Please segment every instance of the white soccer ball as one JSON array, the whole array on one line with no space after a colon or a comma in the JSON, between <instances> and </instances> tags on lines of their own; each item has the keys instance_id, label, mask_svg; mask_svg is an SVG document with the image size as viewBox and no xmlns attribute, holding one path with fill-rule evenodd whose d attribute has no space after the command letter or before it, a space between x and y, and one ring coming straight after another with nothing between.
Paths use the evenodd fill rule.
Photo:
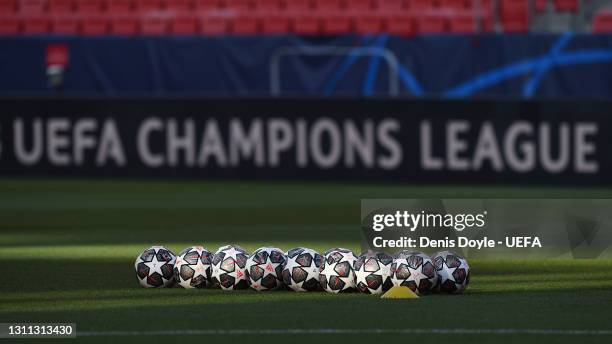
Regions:
<instances>
[{"instance_id":1,"label":"white soccer ball","mask_svg":"<svg viewBox=\"0 0 612 344\"><path fill-rule=\"evenodd\" d=\"M349 292L355 290L355 276L353 268L355 262L357 258L353 252L347 249L341 248L335 248L328 250L325 254L324 261L321 269L320 270L319 281L322 288L326 291L332 293Z\"/></svg>"},{"instance_id":2,"label":"white soccer ball","mask_svg":"<svg viewBox=\"0 0 612 344\"><path fill-rule=\"evenodd\" d=\"M189 247L182 251L177 257L174 269L175 278L177 283L184 288L205 288L210 282L212 272L211 265L213 255L205 248L201 246L192 246L194 247Z\"/></svg>"},{"instance_id":3,"label":"white soccer ball","mask_svg":"<svg viewBox=\"0 0 612 344\"><path fill-rule=\"evenodd\" d=\"M401 251L395 255L394 261L391 270L392 283L397 286L407 286L414 292L418 294L425 294L433 290L437 284L438 278L434 265L431 258L422 252L417 252Z\"/></svg>"},{"instance_id":4,"label":"white soccer ball","mask_svg":"<svg viewBox=\"0 0 612 344\"><path fill-rule=\"evenodd\" d=\"M212 271L211 280L213 287L219 287L224 290L244 289L248 288L248 283L246 273L246 262L248 258L248 253L240 247L235 245L227 245L219 248L214 254L212 262Z\"/></svg>"},{"instance_id":5,"label":"white soccer ball","mask_svg":"<svg viewBox=\"0 0 612 344\"><path fill-rule=\"evenodd\" d=\"M392 256L383 252L373 252L369 251L360 255L354 263L354 267L356 287L360 292L370 294L380 294L390 289L393 285L391 278L391 266L393 262Z\"/></svg>"},{"instance_id":6,"label":"white soccer ball","mask_svg":"<svg viewBox=\"0 0 612 344\"><path fill-rule=\"evenodd\" d=\"M450 251L437 252L433 257L433 263L439 277L436 290L447 293L463 293L469 283L469 266L467 260L455 253Z\"/></svg>"},{"instance_id":7,"label":"white soccer ball","mask_svg":"<svg viewBox=\"0 0 612 344\"><path fill-rule=\"evenodd\" d=\"M288 287L297 292L308 291L313 291L320 290L319 277L321 267L323 263L323 256L313 250L308 248L298 247L288 251L287 255L287 259L282 272L283 281Z\"/></svg>"},{"instance_id":8,"label":"white soccer ball","mask_svg":"<svg viewBox=\"0 0 612 344\"><path fill-rule=\"evenodd\" d=\"M246 270L249 283L252 288L258 291L281 289L284 285L282 281L282 271L285 260L285 253L281 250L277 248L267 247L262 247L253 252L246 262Z\"/></svg>"},{"instance_id":9,"label":"white soccer ball","mask_svg":"<svg viewBox=\"0 0 612 344\"><path fill-rule=\"evenodd\" d=\"M164 287L171 287L174 283L174 275L173 270L176 259L176 256L168 249L162 246L153 246L143 251L137 258L134 265L136 273L136 276L140 285L147 288Z\"/></svg>"}]
</instances>

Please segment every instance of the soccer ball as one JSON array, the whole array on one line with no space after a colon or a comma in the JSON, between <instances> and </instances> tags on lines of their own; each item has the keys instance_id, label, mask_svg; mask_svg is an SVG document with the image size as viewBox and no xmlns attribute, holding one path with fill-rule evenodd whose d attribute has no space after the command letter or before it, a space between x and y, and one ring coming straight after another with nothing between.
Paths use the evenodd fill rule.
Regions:
<instances>
[{"instance_id":1,"label":"soccer ball","mask_svg":"<svg viewBox=\"0 0 612 344\"><path fill-rule=\"evenodd\" d=\"M437 252L433 257L433 262L436 270L439 277L439 281L437 286L437 290L448 293L461 293L466 289L469 282L469 266L466 260L462 257L450 251Z\"/></svg>"},{"instance_id":2,"label":"soccer ball","mask_svg":"<svg viewBox=\"0 0 612 344\"><path fill-rule=\"evenodd\" d=\"M286 259L283 251L277 248L266 247L262 247L253 252L246 262L246 270L250 286L254 289L258 291L279 289L283 287L282 276L282 270Z\"/></svg>"},{"instance_id":3,"label":"soccer ball","mask_svg":"<svg viewBox=\"0 0 612 344\"><path fill-rule=\"evenodd\" d=\"M323 263L323 256L312 249L299 247L288 251L287 255L287 259L284 267L282 273L283 282L293 290L298 292L303 291L315 291L320 289L319 279L320 269Z\"/></svg>"},{"instance_id":4,"label":"soccer ball","mask_svg":"<svg viewBox=\"0 0 612 344\"><path fill-rule=\"evenodd\" d=\"M355 281L357 289L361 292L369 294L380 294L390 289L393 285L391 278L391 266L393 262L393 258L389 255L383 252L374 252L370 251L360 255L354 264Z\"/></svg>"},{"instance_id":5,"label":"soccer ball","mask_svg":"<svg viewBox=\"0 0 612 344\"><path fill-rule=\"evenodd\" d=\"M399 286L407 286L414 292L418 294L425 294L432 290L436 285L438 278L434 265L431 258L425 254L420 252L416 252L400 251L395 257L391 270L391 278L394 285Z\"/></svg>"},{"instance_id":6,"label":"soccer ball","mask_svg":"<svg viewBox=\"0 0 612 344\"><path fill-rule=\"evenodd\" d=\"M324 261L320 270L319 281L322 288L326 291L332 293L336 293L353 291L355 288L355 276L353 268L355 262L357 258L353 252L347 249L341 248L334 248L326 251Z\"/></svg>"},{"instance_id":7,"label":"soccer ball","mask_svg":"<svg viewBox=\"0 0 612 344\"><path fill-rule=\"evenodd\" d=\"M134 266L135 266L136 274L139 284L143 287L149 288L158 287L171 287L174 283L174 277L173 270L176 259L176 256L168 249L162 246L152 246L141 253L136 259Z\"/></svg>"},{"instance_id":8,"label":"soccer ball","mask_svg":"<svg viewBox=\"0 0 612 344\"><path fill-rule=\"evenodd\" d=\"M211 281L214 286L226 290L244 289L248 287L246 272L246 264L248 253L240 247L235 245L227 245L219 248L214 254L212 262L212 272Z\"/></svg>"},{"instance_id":9,"label":"soccer ball","mask_svg":"<svg viewBox=\"0 0 612 344\"><path fill-rule=\"evenodd\" d=\"M207 285L211 278L211 268L212 254L208 250L201 246L194 246L184 249L178 256L174 268L175 279L178 284L184 288L203 288Z\"/></svg>"}]
</instances>

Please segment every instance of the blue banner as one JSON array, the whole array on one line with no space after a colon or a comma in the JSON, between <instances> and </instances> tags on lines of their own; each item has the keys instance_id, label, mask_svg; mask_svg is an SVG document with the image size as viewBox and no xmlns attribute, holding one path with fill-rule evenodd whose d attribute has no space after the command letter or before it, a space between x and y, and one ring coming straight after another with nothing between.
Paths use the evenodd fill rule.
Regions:
<instances>
[{"instance_id":1,"label":"blue banner","mask_svg":"<svg viewBox=\"0 0 612 344\"><path fill-rule=\"evenodd\" d=\"M70 94L126 96L135 95L239 95L243 96L290 95L329 96L402 96L460 98L491 96L554 98L578 97L599 98L612 96L612 35L581 35L568 33L561 35L484 35L469 36L446 35L405 38L382 35L303 38L294 36L150 37L72 37L50 36L12 37L0 38L0 94ZM49 56L58 44L65 49L66 61Z\"/></svg>"}]
</instances>

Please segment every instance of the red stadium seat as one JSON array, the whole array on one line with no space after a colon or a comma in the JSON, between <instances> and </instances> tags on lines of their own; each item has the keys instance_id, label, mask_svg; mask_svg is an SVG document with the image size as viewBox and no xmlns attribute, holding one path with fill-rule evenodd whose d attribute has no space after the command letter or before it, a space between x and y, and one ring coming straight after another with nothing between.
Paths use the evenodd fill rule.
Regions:
<instances>
[{"instance_id":1,"label":"red stadium seat","mask_svg":"<svg viewBox=\"0 0 612 344\"><path fill-rule=\"evenodd\" d=\"M527 16L529 9L529 5L527 0L500 0L500 9L502 16L505 14L509 14L517 16Z\"/></svg>"},{"instance_id":2,"label":"red stadium seat","mask_svg":"<svg viewBox=\"0 0 612 344\"><path fill-rule=\"evenodd\" d=\"M133 11L133 2L130 0L108 0L106 9L109 14L116 15L126 15Z\"/></svg>"},{"instance_id":3,"label":"red stadium seat","mask_svg":"<svg viewBox=\"0 0 612 344\"><path fill-rule=\"evenodd\" d=\"M135 35L139 33L139 27L137 18L127 16L129 17L120 17L111 19L110 26L110 30L111 34L128 36Z\"/></svg>"},{"instance_id":4,"label":"red stadium seat","mask_svg":"<svg viewBox=\"0 0 612 344\"><path fill-rule=\"evenodd\" d=\"M108 20L101 16L95 17L87 17L81 20L81 33L88 35L103 35L108 34Z\"/></svg>"},{"instance_id":5,"label":"red stadium seat","mask_svg":"<svg viewBox=\"0 0 612 344\"><path fill-rule=\"evenodd\" d=\"M296 33L302 35L316 35L321 33L321 26L319 21L317 17L312 15L304 14L306 15L299 15L292 18L292 30Z\"/></svg>"},{"instance_id":6,"label":"red stadium seat","mask_svg":"<svg viewBox=\"0 0 612 344\"><path fill-rule=\"evenodd\" d=\"M12 35L19 34L21 30L20 29L20 22L17 18L13 17L0 17L0 35Z\"/></svg>"},{"instance_id":7,"label":"red stadium seat","mask_svg":"<svg viewBox=\"0 0 612 344\"><path fill-rule=\"evenodd\" d=\"M218 8L221 6L221 2L218 0L195 0L194 5L197 11L202 12L202 11L206 11Z\"/></svg>"},{"instance_id":8,"label":"red stadium seat","mask_svg":"<svg viewBox=\"0 0 612 344\"><path fill-rule=\"evenodd\" d=\"M218 35L227 34L230 30L230 24L228 18L219 16L210 16L201 20L201 29L202 33L209 35Z\"/></svg>"},{"instance_id":9,"label":"red stadium seat","mask_svg":"<svg viewBox=\"0 0 612 344\"><path fill-rule=\"evenodd\" d=\"M154 16L149 17L145 16L146 17L141 18L140 26L140 30L141 34L146 35L163 35L167 33L167 27L166 20L161 17L152 17Z\"/></svg>"},{"instance_id":10,"label":"red stadium seat","mask_svg":"<svg viewBox=\"0 0 612 344\"><path fill-rule=\"evenodd\" d=\"M329 14L338 12L344 8L345 8L345 4L343 0L314 0L314 6L315 10L321 13L324 13Z\"/></svg>"},{"instance_id":11,"label":"red stadium seat","mask_svg":"<svg viewBox=\"0 0 612 344\"><path fill-rule=\"evenodd\" d=\"M259 31L258 29L259 25L257 18L253 16L238 16L231 19L231 31L236 34L255 34Z\"/></svg>"},{"instance_id":12,"label":"red stadium seat","mask_svg":"<svg viewBox=\"0 0 612 344\"><path fill-rule=\"evenodd\" d=\"M165 0L163 6L167 11L177 12L181 13L182 12L186 12L184 13L190 12L194 9L195 5L193 1L191 0Z\"/></svg>"},{"instance_id":13,"label":"red stadium seat","mask_svg":"<svg viewBox=\"0 0 612 344\"><path fill-rule=\"evenodd\" d=\"M504 30L504 32L509 33L523 33L528 32L528 28L529 26L527 21L523 18L514 18L516 19L511 19L503 20L502 22Z\"/></svg>"},{"instance_id":14,"label":"red stadium seat","mask_svg":"<svg viewBox=\"0 0 612 344\"><path fill-rule=\"evenodd\" d=\"M535 11L540 12L542 12L546 10L547 0L534 0L534 7Z\"/></svg>"},{"instance_id":15,"label":"red stadium seat","mask_svg":"<svg viewBox=\"0 0 612 344\"><path fill-rule=\"evenodd\" d=\"M501 0L500 7L501 13L500 11L501 22L505 32L515 33L518 32L527 32L529 27L529 8L527 0Z\"/></svg>"},{"instance_id":16,"label":"red stadium seat","mask_svg":"<svg viewBox=\"0 0 612 344\"><path fill-rule=\"evenodd\" d=\"M348 11L355 12L366 13L370 11L375 8L373 0L347 0L346 7Z\"/></svg>"},{"instance_id":17,"label":"red stadium seat","mask_svg":"<svg viewBox=\"0 0 612 344\"><path fill-rule=\"evenodd\" d=\"M489 14L478 19L480 24L480 30L483 32L493 32L494 30L494 20L492 15L490 14Z\"/></svg>"},{"instance_id":18,"label":"red stadium seat","mask_svg":"<svg viewBox=\"0 0 612 344\"><path fill-rule=\"evenodd\" d=\"M494 28L494 18L496 15L495 7L495 3L491 0L479 0L478 4L476 0L468 0L468 14L474 15L476 23L478 23L480 31L485 32L493 32ZM477 8L477 4L479 7Z\"/></svg>"},{"instance_id":19,"label":"red stadium seat","mask_svg":"<svg viewBox=\"0 0 612 344\"><path fill-rule=\"evenodd\" d=\"M449 26L450 32L455 33L473 33L477 32L477 23L474 17L470 15L458 15L456 16L451 16L449 19Z\"/></svg>"},{"instance_id":20,"label":"red stadium seat","mask_svg":"<svg viewBox=\"0 0 612 344\"><path fill-rule=\"evenodd\" d=\"M578 5L578 0L555 0L554 3L554 7L556 11L566 11L575 12L578 10L579 4Z\"/></svg>"},{"instance_id":21,"label":"red stadium seat","mask_svg":"<svg viewBox=\"0 0 612 344\"><path fill-rule=\"evenodd\" d=\"M371 34L378 33L382 32L383 28L383 22L380 16L370 15L363 15L355 19L355 32L362 34Z\"/></svg>"},{"instance_id":22,"label":"red stadium seat","mask_svg":"<svg viewBox=\"0 0 612 344\"><path fill-rule=\"evenodd\" d=\"M326 16L322 17L322 29L324 34L329 35L338 35L350 33L352 32L351 27L351 20L349 16L338 14L333 14Z\"/></svg>"},{"instance_id":23,"label":"red stadium seat","mask_svg":"<svg viewBox=\"0 0 612 344\"><path fill-rule=\"evenodd\" d=\"M151 12L155 12L160 10L162 6L162 1L160 0L134 0L134 10L141 13Z\"/></svg>"},{"instance_id":24,"label":"red stadium seat","mask_svg":"<svg viewBox=\"0 0 612 344\"><path fill-rule=\"evenodd\" d=\"M504 12L522 12L527 10L529 6L527 0L499 0L500 11L503 13Z\"/></svg>"},{"instance_id":25,"label":"red stadium seat","mask_svg":"<svg viewBox=\"0 0 612 344\"><path fill-rule=\"evenodd\" d=\"M375 7L376 7L378 12L391 14L398 15L398 12L402 11L404 7L404 5L403 0L376 0Z\"/></svg>"},{"instance_id":26,"label":"red stadium seat","mask_svg":"<svg viewBox=\"0 0 612 344\"><path fill-rule=\"evenodd\" d=\"M433 0L407 0L407 2L408 6L413 13L416 11L426 11L430 10L435 7L435 4Z\"/></svg>"},{"instance_id":27,"label":"red stadium seat","mask_svg":"<svg viewBox=\"0 0 612 344\"><path fill-rule=\"evenodd\" d=\"M72 16L67 16L63 17L58 17L53 19L51 31L58 34L69 34L74 35L78 34L79 30L79 21L76 17Z\"/></svg>"},{"instance_id":28,"label":"red stadium seat","mask_svg":"<svg viewBox=\"0 0 612 344\"><path fill-rule=\"evenodd\" d=\"M263 13L270 14L275 13L283 9L284 5L282 1L280 0L256 0L255 3L255 7L258 11Z\"/></svg>"},{"instance_id":29,"label":"red stadium seat","mask_svg":"<svg viewBox=\"0 0 612 344\"><path fill-rule=\"evenodd\" d=\"M311 10L313 7L313 2L310 0L286 0L285 7L286 5L286 9L288 12L297 13L304 13Z\"/></svg>"},{"instance_id":30,"label":"red stadium seat","mask_svg":"<svg viewBox=\"0 0 612 344\"><path fill-rule=\"evenodd\" d=\"M253 5L251 0L225 0L225 8L228 10L232 11L237 14L250 12L253 8L252 4Z\"/></svg>"},{"instance_id":31,"label":"red stadium seat","mask_svg":"<svg viewBox=\"0 0 612 344\"><path fill-rule=\"evenodd\" d=\"M105 3L101 0L82 0L75 2L76 6L75 9L78 14L92 17L99 14L103 11Z\"/></svg>"},{"instance_id":32,"label":"red stadium seat","mask_svg":"<svg viewBox=\"0 0 612 344\"><path fill-rule=\"evenodd\" d=\"M17 9L17 7L16 0L0 0L0 15L6 15L14 13Z\"/></svg>"},{"instance_id":33,"label":"red stadium seat","mask_svg":"<svg viewBox=\"0 0 612 344\"><path fill-rule=\"evenodd\" d=\"M178 16L170 19L169 25L169 29L170 33L184 35L191 35L199 33L198 22L195 17L186 15L184 16Z\"/></svg>"},{"instance_id":34,"label":"red stadium seat","mask_svg":"<svg viewBox=\"0 0 612 344\"><path fill-rule=\"evenodd\" d=\"M479 7L482 14L486 16L491 16L492 18L495 10L495 5L493 1L491 0L480 0ZM471 8L475 8L476 4L477 3L472 3L467 7Z\"/></svg>"},{"instance_id":35,"label":"red stadium seat","mask_svg":"<svg viewBox=\"0 0 612 344\"><path fill-rule=\"evenodd\" d=\"M261 26L262 32L272 34L282 34L290 32L290 23L288 17L284 15L273 15L271 16L266 16L261 19Z\"/></svg>"},{"instance_id":36,"label":"red stadium seat","mask_svg":"<svg viewBox=\"0 0 612 344\"><path fill-rule=\"evenodd\" d=\"M417 32L420 34L425 34L442 33L446 31L446 22L444 17L436 15L425 15L423 16L417 16L416 19Z\"/></svg>"},{"instance_id":37,"label":"red stadium seat","mask_svg":"<svg viewBox=\"0 0 612 344\"><path fill-rule=\"evenodd\" d=\"M18 3L18 11L21 13L31 15L41 14L45 13L47 8L47 4L46 0L20 0Z\"/></svg>"},{"instance_id":38,"label":"red stadium seat","mask_svg":"<svg viewBox=\"0 0 612 344\"><path fill-rule=\"evenodd\" d=\"M464 10L468 8L468 2L465 0L441 0L440 3L440 7L447 10Z\"/></svg>"},{"instance_id":39,"label":"red stadium seat","mask_svg":"<svg viewBox=\"0 0 612 344\"><path fill-rule=\"evenodd\" d=\"M608 10L604 10L599 12L595 14L593 22L593 31L597 33L612 33L612 11Z\"/></svg>"},{"instance_id":40,"label":"red stadium seat","mask_svg":"<svg viewBox=\"0 0 612 344\"><path fill-rule=\"evenodd\" d=\"M50 13L55 14L67 15L73 12L75 7L74 2L73 0L49 0L48 5L48 9Z\"/></svg>"},{"instance_id":41,"label":"red stadium seat","mask_svg":"<svg viewBox=\"0 0 612 344\"><path fill-rule=\"evenodd\" d=\"M387 32L390 34L402 36L413 36L415 33L415 24L412 16L406 15L395 15L389 17L385 19L385 24Z\"/></svg>"},{"instance_id":42,"label":"red stadium seat","mask_svg":"<svg viewBox=\"0 0 612 344\"><path fill-rule=\"evenodd\" d=\"M23 22L23 34L44 34L50 31L51 24L48 18L41 16L40 17L36 16L32 16L24 19Z\"/></svg>"}]
</instances>

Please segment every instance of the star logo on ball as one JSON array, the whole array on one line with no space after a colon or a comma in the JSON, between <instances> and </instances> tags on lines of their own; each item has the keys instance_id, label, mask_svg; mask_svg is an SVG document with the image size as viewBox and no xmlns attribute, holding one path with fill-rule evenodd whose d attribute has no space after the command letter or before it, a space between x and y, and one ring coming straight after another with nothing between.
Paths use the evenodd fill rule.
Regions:
<instances>
[{"instance_id":1,"label":"star logo on ball","mask_svg":"<svg viewBox=\"0 0 612 344\"><path fill-rule=\"evenodd\" d=\"M449 268L445 263L443 267L443 268L447 275L449 280L453 280L451 281L456 282L453 274L456 269L457 268Z\"/></svg>"},{"instance_id":2,"label":"star logo on ball","mask_svg":"<svg viewBox=\"0 0 612 344\"><path fill-rule=\"evenodd\" d=\"M421 280L425 278L423 274L419 271L414 271L412 275L414 280L417 285L420 285Z\"/></svg>"},{"instance_id":3,"label":"star logo on ball","mask_svg":"<svg viewBox=\"0 0 612 344\"><path fill-rule=\"evenodd\" d=\"M160 275L163 276L163 271L162 273L161 268L162 264L157 264L157 262L153 261L151 262L147 262L144 264L148 266L150 270L149 274L151 275L156 272Z\"/></svg>"},{"instance_id":4,"label":"star logo on ball","mask_svg":"<svg viewBox=\"0 0 612 344\"><path fill-rule=\"evenodd\" d=\"M266 270L271 272L272 271L274 270L272 264L270 263L269 262L266 266Z\"/></svg>"},{"instance_id":5,"label":"star logo on ball","mask_svg":"<svg viewBox=\"0 0 612 344\"><path fill-rule=\"evenodd\" d=\"M241 253L241 252L237 250L233 247L231 247L231 248L227 250L227 255L230 256L235 256L239 253Z\"/></svg>"}]
</instances>

